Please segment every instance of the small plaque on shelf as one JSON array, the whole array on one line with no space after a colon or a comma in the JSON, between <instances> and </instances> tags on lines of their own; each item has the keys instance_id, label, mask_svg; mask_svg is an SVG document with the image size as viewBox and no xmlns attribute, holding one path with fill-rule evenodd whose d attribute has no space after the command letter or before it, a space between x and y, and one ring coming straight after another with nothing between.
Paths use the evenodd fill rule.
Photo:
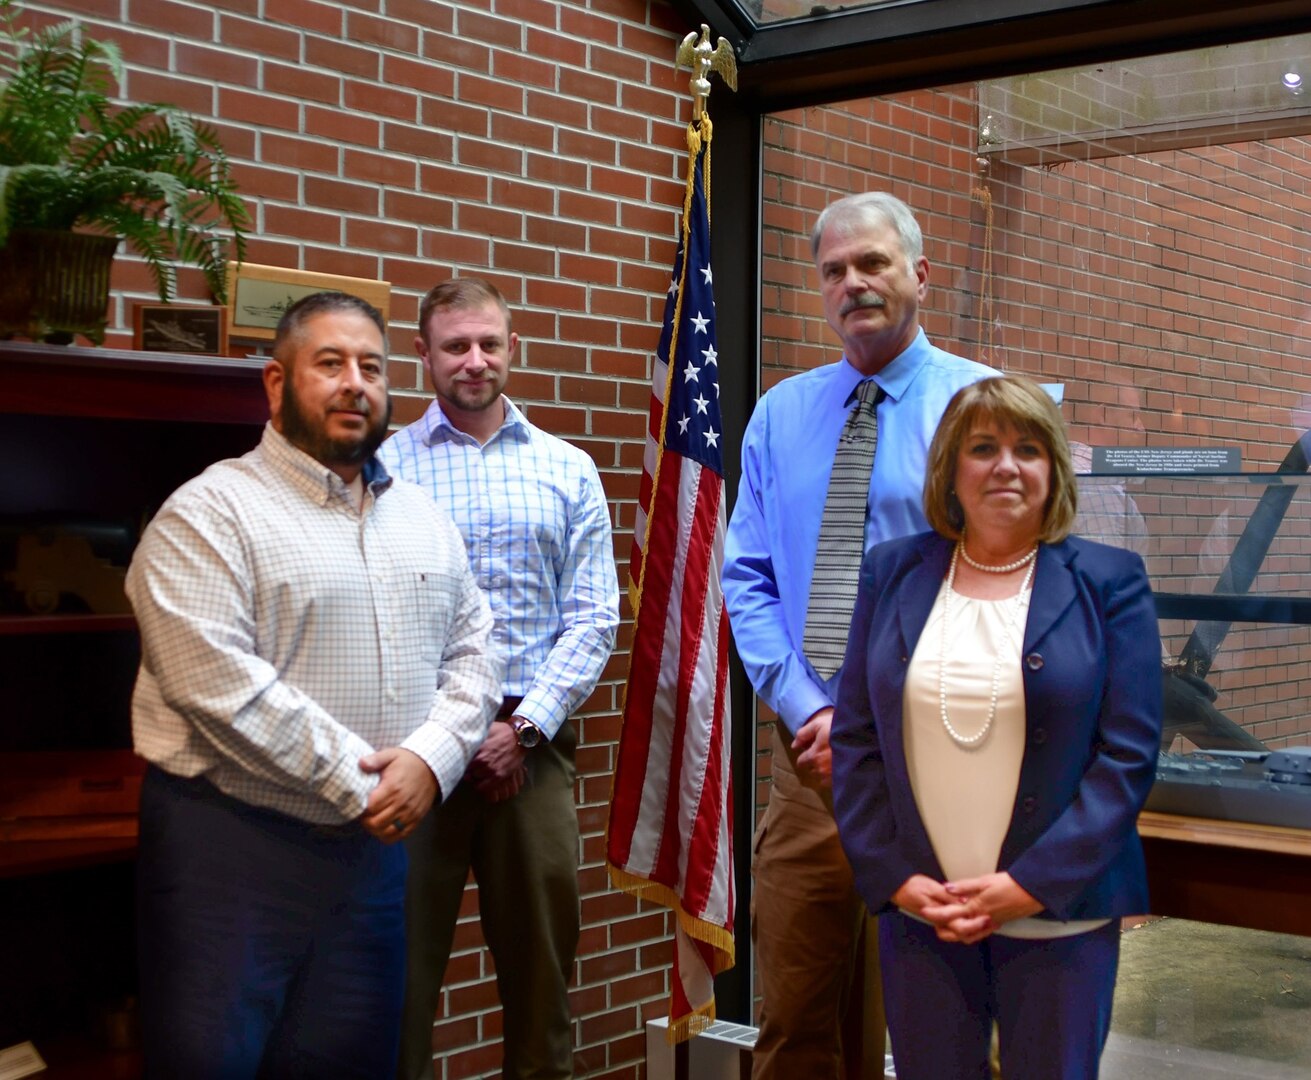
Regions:
<instances>
[{"instance_id":1,"label":"small plaque on shelf","mask_svg":"<svg viewBox=\"0 0 1311 1080\"><path fill-rule=\"evenodd\" d=\"M138 303L134 310L134 348L139 351L180 353L221 356L227 353L227 309L218 305L189 305Z\"/></svg>"}]
</instances>

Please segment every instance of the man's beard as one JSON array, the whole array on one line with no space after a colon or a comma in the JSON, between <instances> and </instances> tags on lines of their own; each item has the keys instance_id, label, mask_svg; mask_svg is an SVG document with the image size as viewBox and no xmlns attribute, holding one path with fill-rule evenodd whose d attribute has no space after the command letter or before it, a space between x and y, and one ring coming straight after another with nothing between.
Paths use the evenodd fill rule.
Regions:
<instances>
[{"instance_id":1,"label":"man's beard","mask_svg":"<svg viewBox=\"0 0 1311 1080\"><path fill-rule=\"evenodd\" d=\"M390 395L385 400L385 406L380 417L367 416L368 426L364 434L356 439L335 439L326 435L323 423L316 427L301 410L289 378L283 385L281 416L282 435L290 442L326 466L342 465L351 466L360 465L369 460L385 439L392 410ZM369 401L361 395L357 408L370 409Z\"/></svg>"},{"instance_id":2,"label":"man's beard","mask_svg":"<svg viewBox=\"0 0 1311 1080\"><path fill-rule=\"evenodd\" d=\"M472 413L485 411L498 403L502 393L501 385L492 384L474 387L457 382L452 384L447 396L453 405L465 412Z\"/></svg>"}]
</instances>

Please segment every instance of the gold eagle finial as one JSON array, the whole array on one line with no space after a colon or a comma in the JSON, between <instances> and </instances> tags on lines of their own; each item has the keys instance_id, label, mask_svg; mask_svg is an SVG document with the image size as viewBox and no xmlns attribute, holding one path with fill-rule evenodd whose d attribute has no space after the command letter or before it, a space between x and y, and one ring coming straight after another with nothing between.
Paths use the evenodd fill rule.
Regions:
<instances>
[{"instance_id":1,"label":"gold eagle finial","mask_svg":"<svg viewBox=\"0 0 1311 1080\"><path fill-rule=\"evenodd\" d=\"M708 25L702 24L699 36L695 31L688 34L679 46L676 56L676 67L692 70L694 74L689 84L694 103L694 119L701 119L711 87L707 74L712 71L718 73L730 90L737 90L737 74L735 56L732 46L726 38L720 37L716 46L712 47L710 43L710 33Z\"/></svg>"}]
</instances>

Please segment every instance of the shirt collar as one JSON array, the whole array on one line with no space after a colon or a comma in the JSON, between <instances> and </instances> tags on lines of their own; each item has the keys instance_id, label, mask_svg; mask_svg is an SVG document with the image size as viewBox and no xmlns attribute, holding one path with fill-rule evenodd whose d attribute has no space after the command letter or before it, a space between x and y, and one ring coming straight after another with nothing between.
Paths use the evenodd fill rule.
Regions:
<instances>
[{"instance_id":1,"label":"shirt collar","mask_svg":"<svg viewBox=\"0 0 1311 1080\"><path fill-rule=\"evenodd\" d=\"M924 330L920 327L910 345L872 377L878 386L895 402L903 397L924 367L929 357L929 345ZM843 372L844 403L849 404L854 400L857 388L867 377L857 370L844 355L842 362Z\"/></svg>"},{"instance_id":2,"label":"shirt collar","mask_svg":"<svg viewBox=\"0 0 1311 1080\"><path fill-rule=\"evenodd\" d=\"M429 446L442 442L476 443L477 440L456 428L442 410L438 399L434 398L420 420L420 433L423 444ZM505 407L505 417L502 424L488 440L488 445L500 438L514 438L520 441L527 441L530 436L530 426L526 418L509 397L503 394L500 398Z\"/></svg>"},{"instance_id":3,"label":"shirt collar","mask_svg":"<svg viewBox=\"0 0 1311 1080\"><path fill-rule=\"evenodd\" d=\"M348 486L338 474L292 443L272 426L271 421L266 423L261 443L261 447L272 466L310 499L320 505L335 497L349 498ZM391 486L393 480L375 453L363 464L362 473L365 486L376 498Z\"/></svg>"}]
</instances>

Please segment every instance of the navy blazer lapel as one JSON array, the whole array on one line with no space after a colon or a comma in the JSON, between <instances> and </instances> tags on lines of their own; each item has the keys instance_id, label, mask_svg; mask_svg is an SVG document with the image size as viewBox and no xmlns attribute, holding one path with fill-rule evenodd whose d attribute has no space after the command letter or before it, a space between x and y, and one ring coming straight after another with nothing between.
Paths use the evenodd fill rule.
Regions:
<instances>
[{"instance_id":1,"label":"navy blazer lapel","mask_svg":"<svg viewBox=\"0 0 1311 1080\"><path fill-rule=\"evenodd\" d=\"M928 535L918 549L919 562L909 567L903 580L892 587L898 589L897 602L898 621L906 657L912 655L946 576L953 543L937 535Z\"/></svg>"},{"instance_id":2,"label":"navy blazer lapel","mask_svg":"<svg viewBox=\"0 0 1311 1080\"><path fill-rule=\"evenodd\" d=\"M1041 544L1039 548L1025 633L1023 651L1026 655L1033 650L1075 599L1076 593L1072 564L1078 554L1072 546L1063 541L1055 545Z\"/></svg>"}]
</instances>

